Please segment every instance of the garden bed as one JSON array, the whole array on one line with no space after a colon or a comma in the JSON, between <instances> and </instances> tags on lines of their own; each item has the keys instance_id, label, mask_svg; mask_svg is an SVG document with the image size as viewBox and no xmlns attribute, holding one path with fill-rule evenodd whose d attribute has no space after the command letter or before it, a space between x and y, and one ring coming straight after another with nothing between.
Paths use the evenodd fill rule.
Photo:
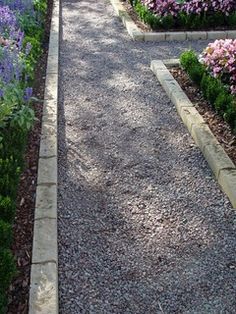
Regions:
<instances>
[{"instance_id":1,"label":"garden bed","mask_svg":"<svg viewBox=\"0 0 236 314\"><path fill-rule=\"evenodd\" d=\"M180 66L169 67L170 72L179 84L193 104L205 121L209 126L211 130L228 155L236 165L236 136L232 132L232 130L227 122L225 122L223 118L218 114L210 103L205 99L197 85L193 83L187 74Z\"/></svg>"},{"instance_id":2,"label":"garden bed","mask_svg":"<svg viewBox=\"0 0 236 314\"><path fill-rule=\"evenodd\" d=\"M124 2L127 10L135 22L144 31L150 30L155 31L193 31L199 30L200 31L211 31L232 30L236 29L236 5L234 0L225 1L225 3L219 0L213 1L191 0L182 1L172 0L163 1L155 0L126 0Z\"/></svg>"},{"instance_id":3,"label":"garden bed","mask_svg":"<svg viewBox=\"0 0 236 314\"><path fill-rule=\"evenodd\" d=\"M116 13L121 19L127 30L132 39L136 41L170 41L175 40L179 41L192 40L204 40L208 39L213 40L215 39L236 38L236 30L235 26L227 27L221 24L219 28L213 27L209 27L209 30L206 30L207 28L205 24L202 28L198 26L196 31L190 27L183 27L179 24L178 27L158 27L156 31L149 26L155 22L146 24L141 21L145 21L145 17L149 16L146 11L142 13L141 19L137 14L134 9L130 4L130 1L126 0L110 0Z\"/></svg>"},{"instance_id":4,"label":"garden bed","mask_svg":"<svg viewBox=\"0 0 236 314\"><path fill-rule=\"evenodd\" d=\"M201 114L220 143L236 165L236 70L235 66L236 62L236 40L227 39L225 40L217 40L206 47L200 55L191 50L181 54L180 59L181 68L172 68L170 71L174 77L183 89L198 111Z\"/></svg>"},{"instance_id":5,"label":"garden bed","mask_svg":"<svg viewBox=\"0 0 236 314\"><path fill-rule=\"evenodd\" d=\"M52 5L52 1L40 1L34 2L35 15L26 13L23 3L11 1L4 1L3 7L0 0L0 8L3 12L3 18L0 22L0 29L1 47L0 61L3 71L0 75L0 85L2 92L0 96L1 120L1 134L2 145L0 149L0 158L3 164L8 160L9 170L2 170L2 176L0 184L0 198L9 198L12 203L11 211L7 212L3 201L0 205L0 222L6 229L1 229L0 237L6 238L9 234L7 245L0 243L1 258L0 263L0 313L28 313L28 306L32 247L33 227L37 173L39 146L44 93L44 85L46 69L49 32ZM8 53L11 58L7 58L8 65L13 59L12 76L7 78L4 74L6 65L4 56ZM22 36L25 47L30 43L28 55L23 50L19 54L22 45L11 38L16 34ZM8 87L17 93L15 98L10 98L7 93ZM21 99L23 89L29 92L27 102L25 98ZM33 111L36 119L32 122L31 113L28 109ZM15 117L18 117L17 124L11 124ZM13 169L17 169L17 176L13 174ZM25 115L21 116L22 109L25 109ZM23 58L17 69L19 58ZM5 110L6 105L9 101L9 109ZM31 96L31 85L34 89ZM42 28L40 20L44 22ZM6 300L5 291L7 294L8 300ZM24 31L24 33L19 32L19 29ZM13 48L8 51L8 46ZM16 141L19 136L20 142ZM6 6L9 2L10 8ZM11 282L8 292L7 288ZM10 251L8 249L11 242ZM8 138L7 131L10 134ZM30 112L30 116L26 115Z\"/></svg>"}]
</instances>

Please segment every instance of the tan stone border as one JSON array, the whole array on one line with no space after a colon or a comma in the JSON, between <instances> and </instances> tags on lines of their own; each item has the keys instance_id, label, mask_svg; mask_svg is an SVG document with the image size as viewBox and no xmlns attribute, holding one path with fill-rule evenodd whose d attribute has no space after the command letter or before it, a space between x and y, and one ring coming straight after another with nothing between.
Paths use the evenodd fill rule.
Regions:
<instances>
[{"instance_id":1,"label":"tan stone border","mask_svg":"<svg viewBox=\"0 0 236 314\"><path fill-rule=\"evenodd\" d=\"M51 24L47 65L44 99L41 136L39 157L38 170L34 227L33 246L31 272L29 307L29 314L57 314L59 310L58 307L58 262L57 239L57 114L58 92L58 72L59 50L59 15L60 5L59 0L54 0Z\"/></svg>"},{"instance_id":2,"label":"tan stone border","mask_svg":"<svg viewBox=\"0 0 236 314\"><path fill-rule=\"evenodd\" d=\"M176 108L186 127L187 127L195 142L202 152L214 174L223 191L226 193L234 208L236 208L236 167L235 165L228 156L216 138L211 131L207 124L174 78L168 70L167 66L178 65L178 59L164 61L158 60L153 60L151 63L151 68L169 97Z\"/></svg>"},{"instance_id":3,"label":"tan stone border","mask_svg":"<svg viewBox=\"0 0 236 314\"><path fill-rule=\"evenodd\" d=\"M126 10L123 4L118 0L109 0L113 6L115 13L120 17L128 32L132 39L136 41L171 41L175 40L179 41L192 40L203 40L210 39L208 40L223 39L229 38L236 39L236 30L220 31L196 31L174 32L143 32L135 23L129 15Z\"/></svg>"}]
</instances>

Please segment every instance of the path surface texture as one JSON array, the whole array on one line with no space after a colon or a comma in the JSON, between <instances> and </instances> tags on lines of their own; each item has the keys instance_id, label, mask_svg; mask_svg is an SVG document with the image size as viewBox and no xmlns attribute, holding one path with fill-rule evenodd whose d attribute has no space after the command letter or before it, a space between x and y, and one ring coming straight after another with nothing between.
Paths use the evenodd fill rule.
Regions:
<instances>
[{"instance_id":1,"label":"path surface texture","mask_svg":"<svg viewBox=\"0 0 236 314\"><path fill-rule=\"evenodd\" d=\"M102 313L236 313L236 216L226 196L221 192L199 150L195 145L169 100L149 68L150 60L177 57L182 50L191 46L200 51L206 42L188 43L138 43L131 40L107 0L63 0L62 5L62 18L60 66L59 157L59 265L60 314Z\"/></svg>"}]
</instances>

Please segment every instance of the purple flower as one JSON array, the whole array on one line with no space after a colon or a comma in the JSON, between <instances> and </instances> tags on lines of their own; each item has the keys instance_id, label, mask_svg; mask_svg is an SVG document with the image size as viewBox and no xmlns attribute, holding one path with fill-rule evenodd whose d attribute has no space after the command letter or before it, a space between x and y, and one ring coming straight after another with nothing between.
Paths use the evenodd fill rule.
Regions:
<instances>
[{"instance_id":1,"label":"purple flower","mask_svg":"<svg viewBox=\"0 0 236 314\"><path fill-rule=\"evenodd\" d=\"M29 101L32 96L33 90L31 87L27 87L24 92L24 99L27 103Z\"/></svg>"}]
</instances>

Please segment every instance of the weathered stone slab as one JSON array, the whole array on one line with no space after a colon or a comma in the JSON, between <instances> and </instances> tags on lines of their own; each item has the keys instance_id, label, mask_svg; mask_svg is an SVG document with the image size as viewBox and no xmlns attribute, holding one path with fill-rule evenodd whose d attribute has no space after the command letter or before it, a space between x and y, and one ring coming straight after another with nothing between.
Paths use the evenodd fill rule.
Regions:
<instances>
[{"instance_id":1,"label":"weathered stone slab","mask_svg":"<svg viewBox=\"0 0 236 314\"><path fill-rule=\"evenodd\" d=\"M43 218L44 219L35 220L34 227L33 250L32 259L32 263L38 263L53 262L57 263L58 258L57 247L57 220L55 219Z\"/></svg>"},{"instance_id":2,"label":"weathered stone slab","mask_svg":"<svg viewBox=\"0 0 236 314\"><path fill-rule=\"evenodd\" d=\"M33 264L31 267L31 282L30 289L29 310L29 314L58 314L58 286L57 271L57 267L56 263L51 263L39 264Z\"/></svg>"},{"instance_id":3,"label":"weathered stone slab","mask_svg":"<svg viewBox=\"0 0 236 314\"><path fill-rule=\"evenodd\" d=\"M224 192L226 193L230 200L234 208L236 209L236 170L230 170L224 169L226 170L221 170L219 176L218 180Z\"/></svg>"},{"instance_id":4,"label":"weathered stone slab","mask_svg":"<svg viewBox=\"0 0 236 314\"><path fill-rule=\"evenodd\" d=\"M38 175L38 179L37 183L38 185L45 184L57 184L57 157L51 157L49 158L39 158Z\"/></svg>"},{"instance_id":5,"label":"weathered stone slab","mask_svg":"<svg viewBox=\"0 0 236 314\"><path fill-rule=\"evenodd\" d=\"M206 145L204 149L203 153L215 176L218 179L220 171L224 169L229 169L231 168L236 170L235 166L231 159L228 156L220 144L216 145ZM236 190L236 185L235 188Z\"/></svg>"},{"instance_id":6,"label":"weathered stone slab","mask_svg":"<svg viewBox=\"0 0 236 314\"><path fill-rule=\"evenodd\" d=\"M37 185L35 212L35 220L45 218L52 218L56 219L57 217L57 185L53 185L49 186L39 185L38 187Z\"/></svg>"}]
</instances>

